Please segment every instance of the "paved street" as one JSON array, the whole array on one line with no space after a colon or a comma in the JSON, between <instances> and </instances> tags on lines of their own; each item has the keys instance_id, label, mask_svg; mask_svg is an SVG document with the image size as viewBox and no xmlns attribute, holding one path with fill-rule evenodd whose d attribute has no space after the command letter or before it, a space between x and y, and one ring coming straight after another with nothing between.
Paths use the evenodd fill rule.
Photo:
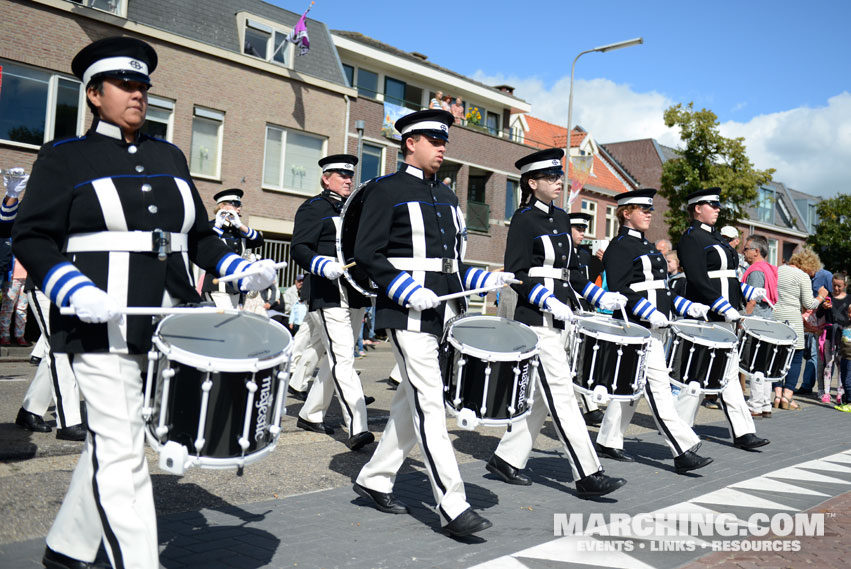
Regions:
<instances>
[{"instance_id":1,"label":"paved street","mask_svg":"<svg viewBox=\"0 0 851 569\"><path fill-rule=\"evenodd\" d=\"M810 400L802 400L802 411L776 411L773 418L757 420L758 433L773 440L762 452L744 452L731 446L722 412L700 409L697 430L705 440L701 452L716 461L694 475L676 476L667 447L656 432L643 401L627 436L626 449L640 456L637 463L625 464L602 459L607 473L628 478L628 485L610 496L589 502L576 499L568 464L548 422L527 468L535 484L519 488L496 481L483 467L502 435L501 429L459 430L450 419L450 429L470 503L494 523L494 527L469 540L452 540L438 531L438 517L432 510L433 499L416 448L397 480L396 493L411 509L411 516L387 516L369 507L351 491L351 481L374 449L374 444L357 453L348 452L341 429L332 437L296 430L295 417L301 403L290 398L278 448L269 458L248 468L240 478L232 471L191 470L182 479L159 471L155 454L148 453L157 503L162 566L168 569L226 567L245 568L424 568L701 567L842 567L851 501L851 444L845 436L851 417ZM0 522L0 568L39 568L44 538L66 490L81 444L57 441L54 434L29 433L15 426L13 420L35 368L27 363L22 352L6 353L0 365ZM732 539L704 536L695 551L655 551L649 540L623 535L618 541L631 540L633 552L606 551L616 539L553 535L557 514L636 514L650 512L729 513L741 521L754 513L825 512L824 537L778 537L779 541L799 539L799 551L766 553L712 551L710 546ZM383 380L392 364L389 345L383 344L356 363L367 393L377 398L370 409L370 428L378 436L382 431L393 393ZM333 424L342 420L335 402L328 419Z\"/></svg>"}]
</instances>

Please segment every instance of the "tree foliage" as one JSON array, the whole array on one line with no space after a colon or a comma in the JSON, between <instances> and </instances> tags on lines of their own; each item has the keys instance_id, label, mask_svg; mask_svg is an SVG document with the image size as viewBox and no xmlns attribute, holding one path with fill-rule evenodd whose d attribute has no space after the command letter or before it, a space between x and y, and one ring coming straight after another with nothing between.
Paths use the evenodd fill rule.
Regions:
<instances>
[{"instance_id":1,"label":"tree foliage","mask_svg":"<svg viewBox=\"0 0 851 569\"><path fill-rule=\"evenodd\" d=\"M755 170L747 156L743 137L729 139L720 135L717 116L708 109L694 110L692 102L685 106L678 104L666 109L664 116L665 124L669 127L678 126L684 147L678 149L681 158L667 161L663 166L660 194L668 199L669 209L665 215L672 241L676 243L689 225L685 197L692 192L711 187L720 187L723 207L717 223L718 227L733 223L747 216L746 209L757 201L759 187L771 181L775 169Z\"/></svg>"},{"instance_id":2,"label":"tree foliage","mask_svg":"<svg viewBox=\"0 0 851 569\"><path fill-rule=\"evenodd\" d=\"M845 194L839 194L835 197L822 200L816 207L819 220L815 227L815 231L808 239L808 243L818 254L825 267L832 272L841 271L848 271L851 260L851 195Z\"/></svg>"}]
</instances>

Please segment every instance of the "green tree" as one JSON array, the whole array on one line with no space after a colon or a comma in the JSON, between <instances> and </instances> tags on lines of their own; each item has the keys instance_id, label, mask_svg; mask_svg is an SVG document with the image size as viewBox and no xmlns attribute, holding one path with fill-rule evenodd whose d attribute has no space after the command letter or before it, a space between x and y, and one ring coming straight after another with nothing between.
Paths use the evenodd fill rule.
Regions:
<instances>
[{"instance_id":1,"label":"green tree","mask_svg":"<svg viewBox=\"0 0 851 569\"><path fill-rule=\"evenodd\" d=\"M678 150L681 157L664 163L662 172L660 194L668 199L669 209L665 215L671 239L675 244L690 224L686 208L686 195L698 190L713 187L721 187L721 200L725 207L719 216L717 226L734 223L746 216L745 210L757 200L759 187L771 181L775 169L755 170L747 156L743 137L729 139L720 135L717 116L708 109L694 110L692 102L685 107L680 103L665 110L664 117L665 124L669 127L678 126L684 146Z\"/></svg>"},{"instance_id":2,"label":"green tree","mask_svg":"<svg viewBox=\"0 0 851 569\"><path fill-rule=\"evenodd\" d=\"M851 254L851 195L845 194L839 194L835 197L823 200L818 204L816 209L820 222L814 227L815 231L808 239L808 243L818 254L825 267L832 272L843 270L848 271Z\"/></svg>"}]
</instances>

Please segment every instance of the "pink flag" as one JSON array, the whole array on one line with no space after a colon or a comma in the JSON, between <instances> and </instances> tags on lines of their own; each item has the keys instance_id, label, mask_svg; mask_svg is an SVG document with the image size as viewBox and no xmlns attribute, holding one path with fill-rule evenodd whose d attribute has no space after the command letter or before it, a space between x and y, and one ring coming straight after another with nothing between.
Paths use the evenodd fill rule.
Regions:
<instances>
[{"instance_id":1,"label":"pink flag","mask_svg":"<svg viewBox=\"0 0 851 569\"><path fill-rule=\"evenodd\" d=\"M297 45L300 49L299 55L303 55L307 53L310 47L308 34L305 21L307 13L310 11L310 7L309 7L300 18L287 39L291 42ZM313 5L312 1L310 6Z\"/></svg>"}]
</instances>

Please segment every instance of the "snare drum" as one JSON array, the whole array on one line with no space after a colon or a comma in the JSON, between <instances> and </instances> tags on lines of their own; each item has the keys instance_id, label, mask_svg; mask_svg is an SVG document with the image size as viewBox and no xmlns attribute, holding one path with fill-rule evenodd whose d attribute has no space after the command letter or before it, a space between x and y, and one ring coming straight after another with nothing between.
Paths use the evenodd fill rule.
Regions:
<instances>
[{"instance_id":1,"label":"snare drum","mask_svg":"<svg viewBox=\"0 0 851 569\"><path fill-rule=\"evenodd\" d=\"M797 339L797 333L789 326L780 322L754 317L743 317L739 336L739 370L749 377L761 373L764 379L774 381L782 380L786 375L791 363Z\"/></svg>"},{"instance_id":2,"label":"snare drum","mask_svg":"<svg viewBox=\"0 0 851 569\"><path fill-rule=\"evenodd\" d=\"M450 413L457 416L458 426L469 430L479 425L490 426L503 426L522 419L531 409L537 376L538 358L538 337L531 328L521 323L500 317L475 315L458 318L449 325L440 346L440 366L443 378L445 404Z\"/></svg>"},{"instance_id":3,"label":"snare drum","mask_svg":"<svg viewBox=\"0 0 851 569\"><path fill-rule=\"evenodd\" d=\"M147 424L146 434L150 445L160 454L160 467L181 476L187 466L198 466L205 468L241 468L264 457L274 450L280 433L280 423L287 384L292 337L285 327L264 317L242 311L229 311L225 313L182 314L166 316L159 324L154 335L149 360L143 414Z\"/></svg>"},{"instance_id":4,"label":"snare drum","mask_svg":"<svg viewBox=\"0 0 851 569\"><path fill-rule=\"evenodd\" d=\"M602 316L576 317L570 328L565 347L574 385L575 391L587 396L597 403L607 403L611 400L622 401L633 401L642 395L646 379L646 356L651 340L651 333L645 328L637 324L626 325L624 321Z\"/></svg>"},{"instance_id":5,"label":"snare drum","mask_svg":"<svg viewBox=\"0 0 851 569\"><path fill-rule=\"evenodd\" d=\"M687 387L695 394L699 391L712 394L721 392L727 386L729 366L734 365L733 360L736 355L736 337L731 331L716 323L687 320L678 320L671 325L666 344L666 361L670 371L671 382L681 387ZM694 386L688 387L691 382L696 382Z\"/></svg>"}]
</instances>

